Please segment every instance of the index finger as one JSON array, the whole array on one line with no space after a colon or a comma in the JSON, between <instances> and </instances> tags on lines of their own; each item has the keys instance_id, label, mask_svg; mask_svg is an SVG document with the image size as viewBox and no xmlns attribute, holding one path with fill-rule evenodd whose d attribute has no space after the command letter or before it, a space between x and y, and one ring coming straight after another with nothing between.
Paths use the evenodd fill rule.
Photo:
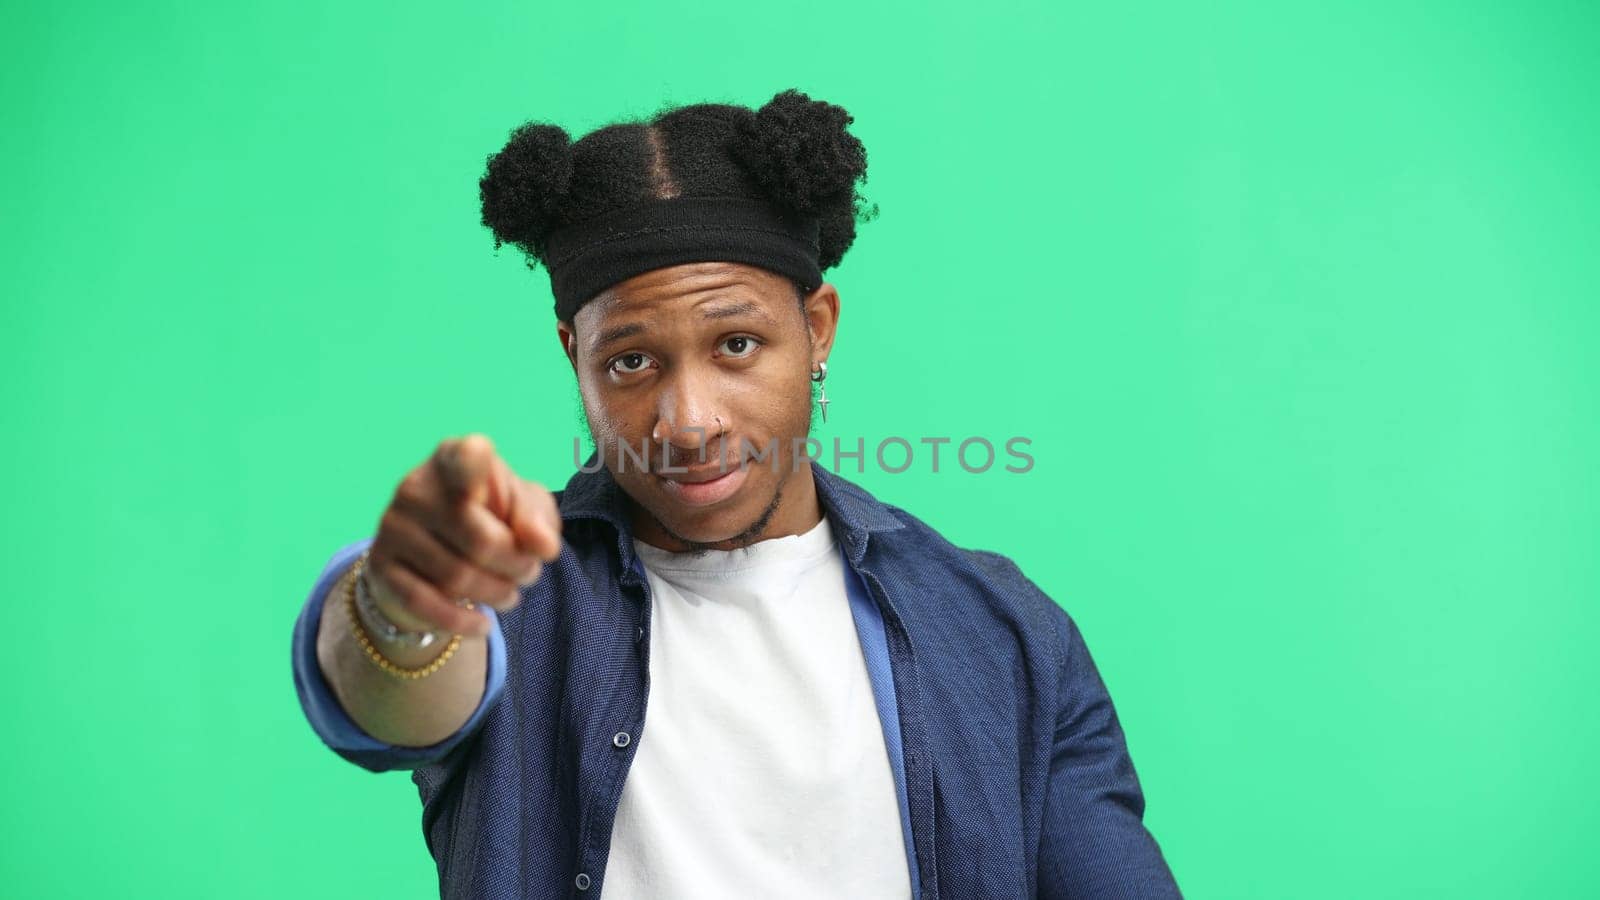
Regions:
<instances>
[{"instance_id":1,"label":"index finger","mask_svg":"<svg viewBox=\"0 0 1600 900\"><path fill-rule=\"evenodd\" d=\"M490 482L497 459L492 441L485 435L475 433L459 438L448 439L440 443L433 456L433 462L442 483L450 495L469 502L482 503L488 499Z\"/></svg>"}]
</instances>

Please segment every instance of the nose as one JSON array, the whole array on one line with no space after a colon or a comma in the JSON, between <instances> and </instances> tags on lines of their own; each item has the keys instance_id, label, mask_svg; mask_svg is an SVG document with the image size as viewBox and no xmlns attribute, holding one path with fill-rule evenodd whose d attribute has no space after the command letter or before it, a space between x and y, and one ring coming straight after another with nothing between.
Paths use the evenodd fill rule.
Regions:
<instances>
[{"instance_id":1,"label":"nose","mask_svg":"<svg viewBox=\"0 0 1600 900\"><path fill-rule=\"evenodd\" d=\"M717 402L717 392L709 385L689 383L690 379L682 378L677 383L667 386L658 397L655 422L651 434L652 439L670 456L669 463L675 466L698 465L711 461L710 452L727 429L728 419Z\"/></svg>"}]
</instances>

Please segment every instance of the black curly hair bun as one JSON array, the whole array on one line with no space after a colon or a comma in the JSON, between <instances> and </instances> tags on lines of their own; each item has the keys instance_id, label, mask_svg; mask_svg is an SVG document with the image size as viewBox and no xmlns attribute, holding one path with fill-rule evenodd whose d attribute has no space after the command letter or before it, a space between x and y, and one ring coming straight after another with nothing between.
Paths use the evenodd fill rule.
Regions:
<instances>
[{"instance_id":1,"label":"black curly hair bun","mask_svg":"<svg viewBox=\"0 0 1600 900\"><path fill-rule=\"evenodd\" d=\"M742 124L730 150L770 200L801 214L819 217L821 224L821 268L826 269L836 265L854 239L859 200L855 186L866 177L867 158L863 143L847 130L854 118L843 107L813 99L796 89L781 91Z\"/></svg>"},{"instance_id":2,"label":"black curly hair bun","mask_svg":"<svg viewBox=\"0 0 1600 900\"><path fill-rule=\"evenodd\" d=\"M837 265L855 240L857 224L877 215L858 190L866 177L867 158L863 143L848 131L854 119L846 109L791 89L779 92L758 109L736 104L700 103L666 108L644 120L624 120L605 125L574 139L564 128L543 122L528 122L513 130L503 148L488 157L479 185L483 225L492 231L496 250L508 243L524 251L529 268L549 267L552 241L573 228L646 207L650 201L701 198L753 199L817 224L817 246L801 248L821 272ZM816 277L808 269L796 283L809 291ZM570 284L588 287L580 278Z\"/></svg>"},{"instance_id":3,"label":"black curly hair bun","mask_svg":"<svg viewBox=\"0 0 1600 900\"><path fill-rule=\"evenodd\" d=\"M528 255L530 266L543 255L547 238L559 224L559 213L570 186L573 174L573 143L567 131L557 125L529 122L515 129L503 149L487 158L487 168L479 183L483 224L493 231L496 249L507 243L518 246Z\"/></svg>"}]
</instances>

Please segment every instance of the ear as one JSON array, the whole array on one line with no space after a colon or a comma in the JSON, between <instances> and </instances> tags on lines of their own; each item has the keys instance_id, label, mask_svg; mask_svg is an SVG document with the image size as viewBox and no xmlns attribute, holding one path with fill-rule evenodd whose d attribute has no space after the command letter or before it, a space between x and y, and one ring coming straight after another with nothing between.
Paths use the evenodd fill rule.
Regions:
<instances>
[{"instance_id":1,"label":"ear","mask_svg":"<svg viewBox=\"0 0 1600 900\"><path fill-rule=\"evenodd\" d=\"M840 298L834 286L830 283L825 282L805 297L803 307L812 346L812 362L823 361L830 355L835 336L840 310Z\"/></svg>"},{"instance_id":2,"label":"ear","mask_svg":"<svg viewBox=\"0 0 1600 900\"><path fill-rule=\"evenodd\" d=\"M576 336L572 324L557 319L557 331L563 354L567 357L576 377L577 369L576 355L577 351Z\"/></svg>"}]
</instances>

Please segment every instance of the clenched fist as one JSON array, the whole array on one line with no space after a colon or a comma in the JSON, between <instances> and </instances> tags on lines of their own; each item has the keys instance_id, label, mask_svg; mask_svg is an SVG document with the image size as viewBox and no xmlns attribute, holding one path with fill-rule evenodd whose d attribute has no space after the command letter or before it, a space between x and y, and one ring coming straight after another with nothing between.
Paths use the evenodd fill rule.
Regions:
<instances>
[{"instance_id":1,"label":"clenched fist","mask_svg":"<svg viewBox=\"0 0 1600 900\"><path fill-rule=\"evenodd\" d=\"M383 514L368 559L368 583L377 606L394 624L411 631L443 631L483 637L489 630L487 617L462 605L464 599L487 604L501 612L517 605L520 586L535 582L544 562L556 560L561 548L561 522L554 497L544 487L518 478L498 455L486 435L472 434L442 441L429 459L404 476Z\"/></svg>"}]
</instances>

